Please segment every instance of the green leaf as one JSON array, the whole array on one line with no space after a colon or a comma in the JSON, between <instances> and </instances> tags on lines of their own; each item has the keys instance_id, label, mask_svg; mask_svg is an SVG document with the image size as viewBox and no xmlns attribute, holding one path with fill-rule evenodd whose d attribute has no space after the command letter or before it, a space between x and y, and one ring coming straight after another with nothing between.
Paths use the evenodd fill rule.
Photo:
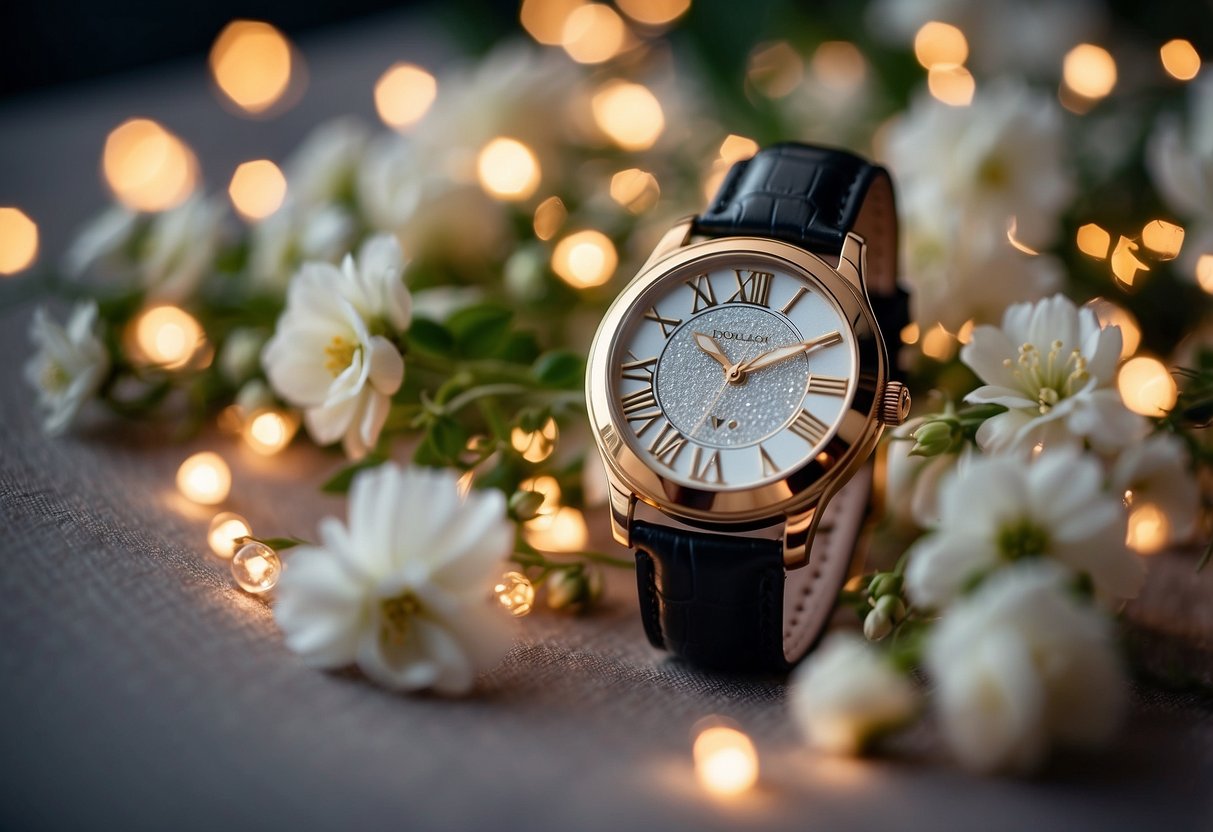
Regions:
<instances>
[{"instance_id":1,"label":"green leaf","mask_svg":"<svg viewBox=\"0 0 1213 832\"><path fill-rule=\"evenodd\" d=\"M322 485L321 489L324 493L337 494L347 493L354 478L361 471L380 465L386 461L386 456L376 453L372 453L363 459L344 468L339 471Z\"/></svg>"},{"instance_id":2,"label":"green leaf","mask_svg":"<svg viewBox=\"0 0 1213 832\"><path fill-rule=\"evenodd\" d=\"M456 341L449 330L440 324L425 318L416 318L412 322L407 334L407 343L409 348L432 355L445 357L452 355Z\"/></svg>"},{"instance_id":3,"label":"green leaf","mask_svg":"<svg viewBox=\"0 0 1213 832\"><path fill-rule=\"evenodd\" d=\"M447 326L454 336L457 349L461 355L470 358L482 358L494 356L502 345L508 333L512 313L507 309L491 304L479 304L456 311L448 320Z\"/></svg>"},{"instance_id":4,"label":"green leaf","mask_svg":"<svg viewBox=\"0 0 1213 832\"><path fill-rule=\"evenodd\" d=\"M537 338L532 332L515 331L509 333L504 343L496 353L496 357L503 361L519 364L529 364L534 361L541 351Z\"/></svg>"},{"instance_id":5,"label":"green leaf","mask_svg":"<svg viewBox=\"0 0 1213 832\"><path fill-rule=\"evenodd\" d=\"M533 372L538 381L546 386L563 389L578 389L584 380L584 362L580 355L568 350L556 350L541 355L533 364Z\"/></svg>"},{"instance_id":6,"label":"green leaf","mask_svg":"<svg viewBox=\"0 0 1213 832\"><path fill-rule=\"evenodd\" d=\"M452 419L443 417L437 419L431 424L428 436L432 442L435 449L444 460L454 461L463 453L466 448L468 437L467 431L457 422Z\"/></svg>"},{"instance_id":7,"label":"green leaf","mask_svg":"<svg viewBox=\"0 0 1213 832\"><path fill-rule=\"evenodd\" d=\"M249 535L236 542L254 541L259 542L279 552L301 545L312 545L309 541L291 537L276 537L262 538Z\"/></svg>"}]
</instances>

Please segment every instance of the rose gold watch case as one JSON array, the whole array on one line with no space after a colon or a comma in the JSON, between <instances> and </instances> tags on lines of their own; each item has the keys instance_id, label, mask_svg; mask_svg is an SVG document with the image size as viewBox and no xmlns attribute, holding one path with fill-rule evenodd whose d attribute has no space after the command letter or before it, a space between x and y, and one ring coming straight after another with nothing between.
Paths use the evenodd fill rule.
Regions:
<instances>
[{"instance_id":1,"label":"rose gold watch case","mask_svg":"<svg viewBox=\"0 0 1213 832\"><path fill-rule=\"evenodd\" d=\"M884 428L878 413L889 374L884 344L863 285L864 244L855 234L849 235L837 265L796 246L767 238L731 237L686 244L690 223L679 223L665 236L648 262L608 308L591 345L587 371L587 410L611 486L613 532L621 544L630 546L630 525L637 498L672 518L701 528L736 531L768 527L785 521L785 561L791 567L803 562L822 507L870 457ZM673 480L647 464L623 437L629 429L612 392L618 379L617 338L636 303L651 287L716 260L736 260L741 257L812 277L838 305L852 329L857 352L857 379L854 396L817 454L788 471L783 478L743 489L697 489Z\"/></svg>"}]
</instances>

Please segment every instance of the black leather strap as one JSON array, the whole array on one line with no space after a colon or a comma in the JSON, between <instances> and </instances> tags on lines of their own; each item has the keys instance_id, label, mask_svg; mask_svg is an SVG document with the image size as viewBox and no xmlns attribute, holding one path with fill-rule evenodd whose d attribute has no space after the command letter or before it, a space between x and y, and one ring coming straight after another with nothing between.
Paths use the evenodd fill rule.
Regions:
<instances>
[{"instance_id":1,"label":"black leather strap","mask_svg":"<svg viewBox=\"0 0 1213 832\"><path fill-rule=\"evenodd\" d=\"M870 483L870 472L865 472L863 480L845 488L826 511L844 517L839 525L823 522L814 540L807 565L791 574L784 569L782 541L714 534L636 521L630 531L637 558L637 577L644 628L651 644L707 668L747 672L784 672L794 665L818 640L846 572L846 564L858 536ZM762 236L792 242L816 253L839 255L848 232L854 230L868 242L867 288L882 331L893 347L908 318L906 296L895 285L896 221L891 180L885 170L845 151L788 143L762 149L751 159L734 164L705 213L695 221L694 233L713 236Z\"/></svg>"}]
</instances>

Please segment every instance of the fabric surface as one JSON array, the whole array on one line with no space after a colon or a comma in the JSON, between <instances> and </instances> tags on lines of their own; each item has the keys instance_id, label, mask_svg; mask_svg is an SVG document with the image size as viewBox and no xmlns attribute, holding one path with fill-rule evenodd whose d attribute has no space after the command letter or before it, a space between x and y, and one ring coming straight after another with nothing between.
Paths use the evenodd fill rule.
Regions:
<instances>
[{"instance_id":1,"label":"fabric surface","mask_svg":"<svg viewBox=\"0 0 1213 832\"><path fill-rule=\"evenodd\" d=\"M191 507L174 492L174 470L196 449L218 450L233 466L234 486L226 508L241 512L260 533L312 535L317 517L344 509L312 488L341 462L304 444L268 461L213 433L181 444L161 430L90 418L72 437L43 439L20 375L31 306L7 306L0 320L0 577L0 829L252 829L720 829L737 827L815 829L1192 829L1213 827L1213 712L1207 699L1140 689L1130 725L1113 748L1095 756L1063 756L1035 781L970 778L949 764L929 726L902 739L891 759L857 762L814 755L801 747L788 720L780 682L699 673L650 649L641 631L631 574L612 575L605 610L584 619L538 613L520 622L520 644L470 699L452 701L387 694L352 673L315 673L284 649L266 602L241 593L205 544L210 511ZM436 61L439 41L406 18L392 17L302 43L313 85L300 107L273 123L243 122L225 115L211 95L201 61L0 107L0 200L24 206L43 227L44 258L52 261L78 223L102 205L95 164L106 131L134 113L161 119L193 143L213 188L239 160L283 156L310 125L353 106L369 117L372 80L393 60ZM690 764L691 726L709 713L733 717L754 737L762 759L762 783L754 793L726 803L710 799L696 786ZM1158 610L1178 593L1210 610L1208 581L1197 585L1184 561L1164 570ZM0 305L16 294L4 286Z\"/></svg>"}]
</instances>

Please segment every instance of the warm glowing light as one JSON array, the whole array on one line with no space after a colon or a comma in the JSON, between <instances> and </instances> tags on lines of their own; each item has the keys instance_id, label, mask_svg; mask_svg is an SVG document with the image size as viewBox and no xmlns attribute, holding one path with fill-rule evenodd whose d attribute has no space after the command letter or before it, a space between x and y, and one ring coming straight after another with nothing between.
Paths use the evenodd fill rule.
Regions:
<instances>
[{"instance_id":1,"label":"warm glowing light","mask_svg":"<svg viewBox=\"0 0 1213 832\"><path fill-rule=\"evenodd\" d=\"M1132 286L1138 271L1149 271L1149 267L1134 254L1139 248L1138 244L1121 235L1110 257L1111 268L1115 277L1127 286Z\"/></svg>"},{"instance_id":2,"label":"warm glowing light","mask_svg":"<svg viewBox=\"0 0 1213 832\"><path fill-rule=\"evenodd\" d=\"M298 428L298 421L292 414L270 409L256 411L247 421L243 434L245 441L252 450L262 455L269 456L279 453L291 442Z\"/></svg>"},{"instance_id":3,"label":"warm glowing light","mask_svg":"<svg viewBox=\"0 0 1213 832\"><path fill-rule=\"evenodd\" d=\"M1117 82L1117 69L1115 61L1107 50L1092 44L1079 44L1067 53L1063 62L1063 77L1065 85L1076 94L1091 100L1103 98L1111 92Z\"/></svg>"},{"instance_id":4,"label":"warm glowing light","mask_svg":"<svg viewBox=\"0 0 1213 832\"><path fill-rule=\"evenodd\" d=\"M756 749L748 736L735 728L724 725L716 724L699 732L694 741L693 752L696 776L706 790L718 796L732 796L740 794L752 788L757 781L759 768Z\"/></svg>"},{"instance_id":5,"label":"warm glowing light","mask_svg":"<svg viewBox=\"0 0 1213 832\"><path fill-rule=\"evenodd\" d=\"M34 261L38 252L39 238L37 225L20 209L13 207L0 207L0 275L13 275L29 267Z\"/></svg>"},{"instance_id":6,"label":"warm glowing light","mask_svg":"<svg viewBox=\"0 0 1213 832\"><path fill-rule=\"evenodd\" d=\"M543 501L537 511L535 516L544 516L554 514L559 507L561 496L561 491L558 481L550 475L544 475L538 477L525 479L519 484L519 489L523 491L532 491L542 495Z\"/></svg>"},{"instance_id":7,"label":"warm glowing light","mask_svg":"<svg viewBox=\"0 0 1213 832\"><path fill-rule=\"evenodd\" d=\"M208 534L208 542L210 547L215 554L226 559L233 557L238 544L241 539L251 535L251 528L247 521L240 515L230 512L223 512L215 515L210 524Z\"/></svg>"},{"instance_id":8,"label":"warm glowing light","mask_svg":"<svg viewBox=\"0 0 1213 832\"><path fill-rule=\"evenodd\" d=\"M1130 509L1127 528L1126 544L1140 555L1155 554L1163 549L1168 541L1170 530L1169 520L1163 511L1157 506L1151 503L1144 503Z\"/></svg>"},{"instance_id":9,"label":"warm glowing light","mask_svg":"<svg viewBox=\"0 0 1213 832\"><path fill-rule=\"evenodd\" d=\"M730 166L735 163L753 157L758 151L759 147L756 141L747 137L735 134L729 134L721 144L719 152L720 161L725 165Z\"/></svg>"},{"instance_id":10,"label":"warm glowing light","mask_svg":"<svg viewBox=\"0 0 1213 832\"><path fill-rule=\"evenodd\" d=\"M271 161L262 159L243 163L236 168L229 185L228 192L236 211L245 219L251 221L261 220L275 213L281 206L286 196L287 181L280 169Z\"/></svg>"},{"instance_id":11,"label":"warm glowing light","mask_svg":"<svg viewBox=\"0 0 1213 832\"><path fill-rule=\"evenodd\" d=\"M179 467L176 480L178 488L185 497L194 502L205 505L213 505L223 502L228 496L231 485L231 473L227 464L218 454L211 452L201 452L188 457Z\"/></svg>"},{"instance_id":12,"label":"warm glowing light","mask_svg":"<svg viewBox=\"0 0 1213 832\"><path fill-rule=\"evenodd\" d=\"M558 508L555 512L540 515L529 521L523 527L523 532L528 543L536 549L547 552L564 553L584 551L588 541L588 529L583 513L575 508L566 506Z\"/></svg>"},{"instance_id":13,"label":"warm glowing light","mask_svg":"<svg viewBox=\"0 0 1213 832\"><path fill-rule=\"evenodd\" d=\"M551 260L552 270L574 288L587 288L601 285L607 282L614 273L618 263L618 257L613 242L604 234L595 230L583 230L569 235L561 240L554 249Z\"/></svg>"},{"instance_id":14,"label":"warm glowing light","mask_svg":"<svg viewBox=\"0 0 1213 832\"><path fill-rule=\"evenodd\" d=\"M1144 226L1142 232L1142 241L1145 246L1157 254L1159 259L1165 260L1174 258L1179 254L1184 240L1185 232L1181 226L1161 220L1154 220Z\"/></svg>"},{"instance_id":15,"label":"warm glowing light","mask_svg":"<svg viewBox=\"0 0 1213 832\"><path fill-rule=\"evenodd\" d=\"M634 214L641 214L654 206L660 195L660 187L653 174L639 169L631 168L612 175L609 192L613 200Z\"/></svg>"},{"instance_id":16,"label":"warm glowing light","mask_svg":"<svg viewBox=\"0 0 1213 832\"><path fill-rule=\"evenodd\" d=\"M969 50L966 38L962 31L954 25L936 21L929 21L920 28L914 37L914 52L919 63L928 70L942 64L955 65L963 65L968 57Z\"/></svg>"},{"instance_id":17,"label":"warm glowing light","mask_svg":"<svg viewBox=\"0 0 1213 832\"><path fill-rule=\"evenodd\" d=\"M550 240L559 230L567 218L568 212L561 199L555 196L551 196L541 202L534 212L533 227L536 237L541 240Z\"/></svg>"},{"instance_id":18,"label":"warm glowing light","mask_svg":"<svg viewBox=\"0 0 1213 832\"><path fill-rule=\"evenodd\" d=\"M259 594L269 591L278 583L282 570L282 564L278 553L268 546L260 542L250 541L239 548L231 562L231 572L236 582L243 590L252 594Z\"/></svg>"},{"instance_id":19,"label":"warm glowing light","mask_svg":"<svg viewBox=\"0 0 1213 832\"><path fill-rule=\"evenodd\" d=\"M481 185L490 195L501 199L513 201L525 199L534 193L540 182L541 174L539 163L533 152L524 144L512 138L500 137L491 141L483 147L478 156L478 172Z\"/></svg>"},{"instance_id":20,"label":"warm glowing light","mask_svg":"<svg viewBox=\"0 0 1213 832\"><path fill-rule=\"evenodd\" d=\"M132 323L133 338L132 349L133 357L141 363L159 366L165 369L179 369L190 363L204 343L204 335L202 327L194 317L178 307L167 305L149 307L139 314Z\"/></svg>"},{"instance_id":21,"label":"warm glowing light","mask_svg":"<svg viewBox=\"0 0 1213 832\"><path fill-rule=\"evenodd\" d=\"M109 133L103 150L103 171L107 184L120 202L135 211L159 211L174 207L184 201L194 189L197 178L197 161L192 151L177 137L152 120L137 118L124 122Z\"/></svg>"},{"instance_id":22,"label":"warm glowing light","mask_svg":"<svg viewBox=\"0 0 1213 832\"><path fill-rule=\"evenodd\" d=\"M1039 252L1021 241L1017 237L1017 218L1012 216L1008 224L1007 235L1008 242L1016 249L1026 254L1033 256L1039 255Z\"/></svg>"},{"instance_id":23,"label":"warm glowing light","mask_svg":"<svg viewBox=\"0 0 1213 832\"><path fill-rule=\"evenodd\" d=\"M1205 292L1213 294L1213 254L1202 254L1198 259L1195 268L1195 275L1198 283Z\"/></svg>"},{"instance_id":24,"label":"warm glowing light","mask_svg":"<svg viewBox=\"0 0 1213 832\"><path fill-rule=\"evenodd\" d=\"M804 63L800 55L791 45L784 41L778 41L773 43L761 44L750 53L747 71L747 78L751 84L766 96L772 98L781 98L791 93L802 81L804 73Z\"/></svg>"},{"instance_id":25,"label":"warm glowing light","mask_svg":"<svg viewBox=\"0 0 1213 832\"><path fill-rule=\"evenodd\" d=\"M1155 358L1144 356L1139 356L1130 359L1123 364L1118 373L1118 388L1126 406L1131 410L1146 416L1155 417L1164 416L1175 404L1178 393L1176 382L1165 366Z\"/></svg>"},{"instance_id":26,"label":"warm glowing light","mask_svg":"<svg viewBox=\"0 0 1213 832\"><path fill-rule=\"evenodd\" d=\"M554 451L559 434L558 426L554 419L550 417L538 431L526 431L521 428L515 427L511 433L511 445L527 461L535 463L542 462Z\"/></svg>"},{"instance_id":27,"label":"warm glowing light","mask_svg":"<svg viewBox=\"0 0 1213 832\"><path fill-rule=\"evenodd\" d=\"M863 84L867 71L867 62L862 52L853 44L847 41L827 41L820 44L815 51L810 61L810 69L817 81L825 87L835 92L844 94L854 91Z\"/></svg>"},{"instance_id":28,"label":"warm glowing light","mask_svg":"<svg viewBox=\"0 0 1213 832\"><path fill-rule=\"evenodd\" d=\"M1086 304L1096 315L1102 327L1115 326L1119 328L1122 336L1122 346L1120 356L1122 360L1131 356L1136 352L1141 340L1141 331L1134 317L1127 311L1121 307L1103 298L1095 298Z\"/></svg>"},{"instance_id":29,"label":"warm glowing light","mask_svg":"<svg viewBox=\"0 0 1213 832\"><path fill-rule=\"evenodd\" d=\"M1178 80L1185 81L1191 80L1199 73L1202 61L1192 44L1186 39L1174 39L1164 44L1160 49L1160 58L1163 66L1167 73Z\"/></svg>"},{"instance_id":30,"label":"warm glowing light","mask_svg":"<svg viewBox=\"0 0 1213 832\"><path fill-rule=\"evenodd\" d=\"M936 64L928 70L928 90L934 98L950 106L966 106L970 104L975 93L975 80L969 71L963 66L954 64Z\"/></svg>"},{"instance_id":31,"label":"warm glowing light","mask_svg":"<svg viewBox=\"0 0 1213 832\"><path fill-rule=\"evenodd\" d=\"M901 329L900 334L900 338L903 344L912 345L918 342L920 335L920 329L917 323L911 322Z\"/></svg>"},{"instance_id":32,"label":"warm glowing light","mask_svg":"<svg viewBox=\"0 0 1213 832\"><path fill-rule=\"evenodd\" d=\"M236 20L223 29L212 46L209 63L214 80L221 91L241 109L250 114L263 113L280 100L289 87L292 67L292 50L290 44L280 31L268 23L246 20Z\"/></svg>"},{"instance_id":33,"label":"warm glowing light","mask_svg":"<svg viewBox=\"0 0 1213 832\"><path fill-rule=\"evenodd\" d=\"M385 124L399 131L404 132L423 118L435 100L437 93L437 83L434 76L421 67L407 63L395 63L375 82L374 99L377 112Z\"/></svg>"},{"instance_id":34,"label":"warm glowing light","mask_svg":"<svg viewBox=\"0 0 1213 832\"><path fill-rule=\"evenodd\" d=\"M939 361L944 361L950 358L955 352L956 342L953 336L945 330L942 326L938 324L926 331L922 338L921 348L923 353L929 357Z\"/></svg>"},{"instance_id":35,"label":"warm glowing light","mask_svg":"<svg viewBox=\"0 0 1213 832\"><path fill-rule=\"evenodd\" d=\"M960 327L955 336L957 341L961 344L967 344L971 341L973 331L975 327L975 320L969 319Z\"/></svg>"},{"instance_id":36,"label":"warm glowing light","mask_svg":"<svg viewBox=\"0 0 1213 832\"><path fill-rule=\"evenodd\" d=\"M534 609L535 593L534 585L522 572L511 571L504 574L497 584L493 587L493 591L499 603L515 617L522 617L527 615Z\"/></svg>"},{"instance_id":37,"label":"warm glowing light","mask_svg":"<svg viewBox=\"0 0 1213 832\"><path fill-rule=\"evenodd\" d=\"M616 0L616 5L628 16L639 23L656 26L667 24L675 20L686 12L691 4L691 0Z\"/></svg>"},{"instance_id":38,"label":"warm glowing light","mask_svg":"<svg viewBox=\"0 0 1213 832\"><path fill-rule=\"evenodd\" d=\"M561 44L565 25L570 14L585 3L585 0L524 0L520 12L520 21L525 30L539 43L552 46Z\"/></svg>"},{"instance_id":39,"label":"warm glowing light","mask_svg":"<svg viewBox=\"0 0 1213 832\"><path fill-rule=\"evenodd\" d=\"M594 64L605 62L619 53L625 45L628 30L622 19L611 7L600 3L591 3L572 9L562 27L561 44L570 57L579 63Z\"/></svg>"},{"instance_id":40,"label":"warm glowing light","mask_svg":"<svg viewBox=\"0 0 1213 832\"><path fill-rule=\"evenodd\" d=\"M1088 223L1078 228L1076 236L1076 243L1079 250L1088 255L1102 260L1107 256L1111 241L1110 233L1095 223Z\"/></svg>"},{"instance_id":41,"label":"warm glowing light","mask_svg":"<svg viewBox=\"0 0 1213 832\"><path fill-rule=\"evenodd\" d=\"M728 171L728 165L721 164L718 159L717 164L714 164L712 170L705 179L703 185L703 193L705 201L710 202L714 199L715 195L718 191Z\"/></svg>"},{"instance_id":42,"label":"warm glowing light","mask_svg":"<svg viewBox=\"0 0 1213 832\"><path fill-rule=\"evenodd\" d=\"M636 151L650 148L660 136L665 126L664 115L660 103L650 90L642 85L623 81L612 81L600 88L592 97L591 105L595 122L604 133L623 149Z\"/></svg>"}]
</instances>

